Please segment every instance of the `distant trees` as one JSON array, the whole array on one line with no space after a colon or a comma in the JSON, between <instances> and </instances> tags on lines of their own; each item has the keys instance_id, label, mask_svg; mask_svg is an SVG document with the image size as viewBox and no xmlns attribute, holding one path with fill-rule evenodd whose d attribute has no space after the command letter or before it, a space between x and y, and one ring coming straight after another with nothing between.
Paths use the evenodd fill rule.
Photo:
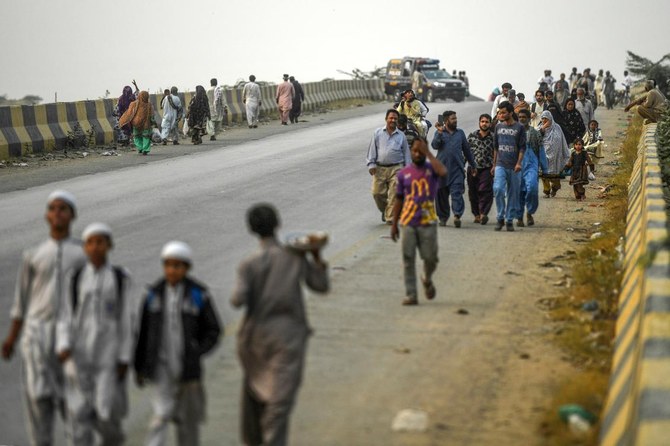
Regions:
<instances>
[{"instance_id":1,"label":"distant trees","mask_svg":"<svg viewBox=\"0 0 670 446\"><path fill-rule=\"evenodd\" d=\"M40 96L34 95L27 95L20 99L8 99L6 94L0 96L0 106L5 105L35 105L39 104L43 100Z\"/></svg>"},{"instance_id":2,"label":"distant trees","mask_svg":"<svg viewBox=\"0 0 670 446\"><path fill-rule=\"evenodd\" d=\"M670 65L663 62L670 61L670 54L664 55L661 59L656 62L652 62L650 59L637 55L631 51L627 51L628 55L626 62L626 65L631 75L654 80L659 89L667 95L670 87L669 83L670 77Z\"/></svg>"}]
</instances>

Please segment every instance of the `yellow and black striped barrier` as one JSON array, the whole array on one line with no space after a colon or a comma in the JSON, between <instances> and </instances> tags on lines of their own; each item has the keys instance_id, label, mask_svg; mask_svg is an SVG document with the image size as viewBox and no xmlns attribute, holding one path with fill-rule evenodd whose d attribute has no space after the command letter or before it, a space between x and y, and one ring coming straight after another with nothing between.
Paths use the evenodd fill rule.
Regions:
<instances>
[{"instance_id":1,"label":"yellow and black striped barrier","mask_svg":"<svg viewBox=\"0 0 670 446\"><path fill-rule=\"evenodd\" d=\"M63 103L55 103L32 106L0 106L0 159L23 156L30 153L39 154L66 147L68 136L78 124L85 133L93 129L95 144L100 145L108 144L114 142L114 131L115 119L112 115L116 101L112 99L102 99ZM336 100L358 98L381 100L386 98L381 80L337 80L302 84L305 94L303 110L310 111L326 103ZM242 101L242 89L227 89L226 100L229 109L228 122L244 122L246 118L246 108ZM261 113L269 113L276 111L276 86L265 86L261 88L262 100ZM151 94L149 99L156 112L155 116L158 126L161 120L160 103L162 95ZM194 93L179 93L183 104L186 109Z\"/></svg>"},{"instance_id":2,"label":"yellow and black striped barrier","mask_svg":"<svg viewBox=\"0 0 670 446\"><path fill-rule=\"evenodd\" d=\"M601 432L601 444L605 446L624 445L670 445L670 251L667 244L668 236L668 222L663 194L663 185L655 138L656 124L646 125L640 141L637 158L629 186L629 204L626 231L624 274L619 301L619 314L617 322L612 372Z\"/></svg>"}]
</instances>

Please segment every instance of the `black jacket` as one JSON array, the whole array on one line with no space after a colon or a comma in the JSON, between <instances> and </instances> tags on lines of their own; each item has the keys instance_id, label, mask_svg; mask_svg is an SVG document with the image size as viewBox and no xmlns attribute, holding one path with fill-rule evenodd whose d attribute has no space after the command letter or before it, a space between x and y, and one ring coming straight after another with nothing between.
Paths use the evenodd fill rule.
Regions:
<instances>
[{"instance_id":1,"label":"black jacket","mask_svg":"<svg viewBox=\"0 0 670 446\"><path fill-rule=\"evenodd\" d=\"M187 277L184 281L184 299L182 305L182 318L184 341L184 351L181 381L200 380L202 372L200 357L210 351L217 343L222 331L216 312L210 297L205 287ZM159 360L159 353L161 345L164 314L163 315L166 281L162 279L149 289L142 305L139 335L134 358L134 367L137 375L150 379L155 379L156 366Z\"/></svg>"}]
</instances>

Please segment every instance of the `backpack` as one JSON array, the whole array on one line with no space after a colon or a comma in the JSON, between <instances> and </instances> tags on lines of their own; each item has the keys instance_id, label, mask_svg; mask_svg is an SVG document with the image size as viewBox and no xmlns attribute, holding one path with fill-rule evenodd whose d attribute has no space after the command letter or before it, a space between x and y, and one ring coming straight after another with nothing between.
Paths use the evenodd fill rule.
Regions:
<instances>
[{"instance_id":1,"label":"backpack","mask_svg":"<svg viewBox=\"0 0 670 446\"><path fill-rule=\"evenodd\" d=\"M112 266L116 283L117 301L120 304L123 297L123 287L126 279L126 275L122 267L116 266ZM83 269L83 267L76 270L72 276L71 291L73 313L75 312L78 304L79 290L79 279ZM119 304L117 308L121 307Z\"/></svg>"}]
</instances>

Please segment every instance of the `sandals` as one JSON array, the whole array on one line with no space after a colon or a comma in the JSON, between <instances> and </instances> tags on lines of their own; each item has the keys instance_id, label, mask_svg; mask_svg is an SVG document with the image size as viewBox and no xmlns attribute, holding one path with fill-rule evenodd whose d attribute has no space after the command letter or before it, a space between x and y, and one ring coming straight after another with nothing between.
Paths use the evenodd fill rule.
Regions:
<instances>
[{"instance_id":1,"label":"sandals","mask_svg":"<svg viewBox=\"0 0 670 446\"><path fill-rule=\"evenodd\" d=\"M424 279L422 277L422 282L423 284L426 297L426 299L431 300L433 300L436 296L436 289L432 281L428 281L428 282Z\"/></svg>"}]
</instances>

